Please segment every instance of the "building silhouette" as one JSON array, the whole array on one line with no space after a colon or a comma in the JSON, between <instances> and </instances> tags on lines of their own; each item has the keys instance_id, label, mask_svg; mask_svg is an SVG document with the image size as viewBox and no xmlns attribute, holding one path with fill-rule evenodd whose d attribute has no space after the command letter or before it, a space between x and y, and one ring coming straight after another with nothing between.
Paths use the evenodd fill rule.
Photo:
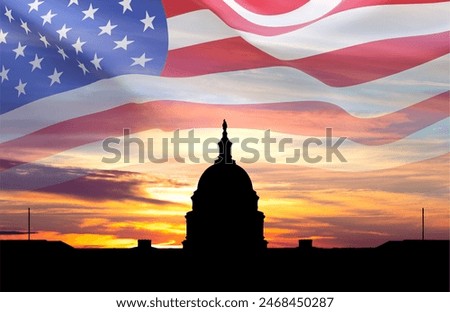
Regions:
<instances>
[{"instance_id":1,"label":"building silhouette","mask_svg":"<svg viewBox=\"0 0 450 312\"><path fill-rule=\"evenodd\" d=\"M315 248L311 240L300 240L298 245L291 248L268 248L268 243L264 238L264 213L258 210L258 196L253 188L251 179L244 169L235 163L231 155L231 144L227 136L227 125L224 119L222 138L219 143L219 157L200 177L197 188L192 197L192 210L186 213L186 238L183 242L183 248L162 249L154 248L149 239L139 240L136 248L120 249L113 248L91 249L76 249L60 241L22 240L0 240L0 291L265 291L270 292L325 291L449 291L449 240L417 240L391 241L374 248Z\"/></svg>"},{"instance_id":2,"label":"building silhouette","mask_svg":"<svg viewBox=\"0 0 450 312\"><path fill-rule=\"evenodd\" d=\"M222 137L219 143L219 155L215 163L205 170L199 179L198 186L192 197L192 210L186 214L186 227L187 231L186 240L182 242L184 249L195 254L207 254L228 255L237 253L242 254L256 254L267 248L267 243L264 239L264 214L258 210L258 197L252 186L252 182L247 172L232 159L231 152L231 143L227 136L227 125L224 119Z\"/></svg>"}]
</instances>

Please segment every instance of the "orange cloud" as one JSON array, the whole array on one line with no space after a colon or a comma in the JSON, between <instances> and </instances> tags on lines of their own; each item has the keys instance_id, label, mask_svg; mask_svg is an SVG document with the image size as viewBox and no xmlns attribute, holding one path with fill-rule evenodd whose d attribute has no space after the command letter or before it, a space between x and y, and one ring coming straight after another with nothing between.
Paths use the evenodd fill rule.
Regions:
<instances>
[{"instance_id":1,"label":"orange cloud","mask_svg":"<svg viewBox=\"0 0 450 312\"><path fill-rule=\"evenodd\" d=\"M299 239L307 238L314 239L314 245L322 247L373 247L390 240L415 239L421 237L421 208L426 207L426 239L448 239L449 232L448 193L449 185L448 172L450 160L448 154L437 158L392 169L358 173L334 172L318 169L298 167L293 168L287 165L251 164L244 166L252 179L256 192L260 196L259 209L265 213L265 235L270 247L296 247ZM93 171L90 176L77 182L90 186L97 182L106 187L123 186L124 190L99 190L94 187L86 197L79 193L81 189L70 192L66 186L61 193L56 189L23 192L8 190L0 190L0 231L24 231L27 227L27 208L32 207L32 224L33 238L62 240L76 247L96 246L107 247L136 246L136 239L147 238L158 246L174 246L179 247L185 236L185 213L191 209L190 197L195 189L199 176L208 165L169 163L162 166L130 166L126 171ZM24 238L23 235L9 236L0 233L0 239ZM94 197L96 191L101 197Z\"/></svg>"}]
</instances>

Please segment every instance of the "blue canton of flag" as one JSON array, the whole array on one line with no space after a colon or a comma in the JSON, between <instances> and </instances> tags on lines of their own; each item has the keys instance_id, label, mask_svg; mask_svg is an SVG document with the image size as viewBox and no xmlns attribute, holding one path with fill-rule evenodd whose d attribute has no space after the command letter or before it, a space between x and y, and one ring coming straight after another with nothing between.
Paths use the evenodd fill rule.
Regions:
<instances>
[{"instance_id":1,"label":"blue canton of flag","mask_svg":"<svg viewBox=\"0 0 450 312\"><path fill-rule=\"evenodd\" d=\"M167 25L164 10L159 0L146 1L118 0L113 1L95 0L61 0L57 1L47 0L0 0L0 47L1 51L0 68L1 97L0 102L0 113L4 113L26 104L44 97L81 87L102 79L128 74L159 75L166 60L168 45Z\"/></svg>"}]
</instances>

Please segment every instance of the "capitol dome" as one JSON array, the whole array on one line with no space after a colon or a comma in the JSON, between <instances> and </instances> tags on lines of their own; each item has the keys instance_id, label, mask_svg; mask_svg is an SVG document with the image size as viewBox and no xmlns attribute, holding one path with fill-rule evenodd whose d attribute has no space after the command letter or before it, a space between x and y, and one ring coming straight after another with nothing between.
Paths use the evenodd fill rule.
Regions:
<instances>
[{"instance_id":1,"label":"capitol dome","mask_svg":"<svg viewBox=\"0 0 450 312\"><path fill-rule=\"evenodd\" d=\"M215 254L219 253L237 251L241 253L255 253L268 247L263 235L264 214L258 210L258 197L252 186L252 182L247 172L234 161L231 156L231 143L227 136L227 125L224 119L222 137L219 143L219 156L215 163L206 169L199 179L197 188L192 197L192 210L186 214L186 223L187 231L186 240L182 242L185 249L198 253L211 252Z\"/></svg>"},{"instance_id":2,"label":"capitol dome","mask_svg":"<svg viewBox=\"0 0 450 312\"><path fill-rule=\"evenodd\" d=\"M210 193L222 192L224 191L236 193L241 193L251 191L253 191L252 181L245 170L235 163L226 165L215 164L207 168L201 176L198 183L198 190Z\"/></svg>"},{"instance_id":3,"label":"capitol dome","mask_svg":"<svg viewBox=\"0 0 450 312\"><path fill-rule=\"evenodd\" d=\"M215 164L206 169L200 178L197 189L192 196L193 206L193 210L207 210L213 213L211 210L221 211L226 210L238 213L243 213L246 211L257 211L257 202L259 198L253 188L250 177L244 169L233 162L232 164Z\"/></svg>"}]
</instances>

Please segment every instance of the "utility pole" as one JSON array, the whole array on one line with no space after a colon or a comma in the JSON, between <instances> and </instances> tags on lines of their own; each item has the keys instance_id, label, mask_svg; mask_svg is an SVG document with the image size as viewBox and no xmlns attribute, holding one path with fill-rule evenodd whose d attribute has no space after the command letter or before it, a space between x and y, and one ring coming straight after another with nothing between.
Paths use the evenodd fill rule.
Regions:
<instances>
[{"instance_id":1,"label":"utility pole","mask_svg":"<svg viewBox=\"0 0 450 312\"><path fill-rule=\"evenodd\" d=\"M422 242L424 239L424 208L422 208Z\"/></svg>"},{"instance_id":2,"label":"utility pole","mask_svg":"<svg viewBox=\"0 0 450 312\"><path fill-rule=\"evenodd\" d=\"M28 241L30 241L31 232L30 223L31 219L30 212L30 208L28 208Z\"/></svg>"}]
</instances>

